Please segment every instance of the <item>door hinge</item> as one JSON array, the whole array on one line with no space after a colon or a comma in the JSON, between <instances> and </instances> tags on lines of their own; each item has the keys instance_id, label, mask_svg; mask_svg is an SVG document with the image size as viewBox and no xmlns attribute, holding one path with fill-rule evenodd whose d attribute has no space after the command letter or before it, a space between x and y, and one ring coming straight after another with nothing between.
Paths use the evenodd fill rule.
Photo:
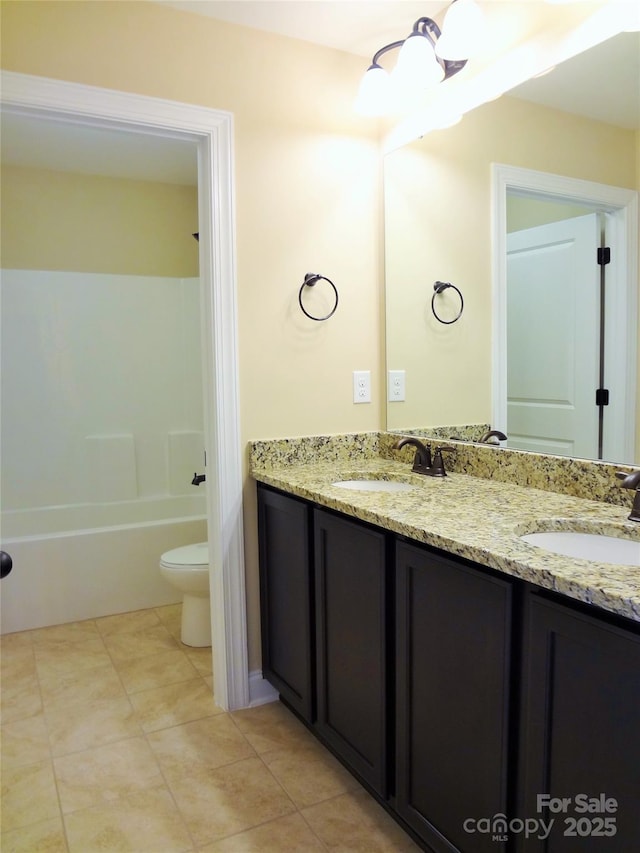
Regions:
<instances>
[{"instance_id":1,"label":"door hinge","mask_svg":"<svg viewBox=\"0 0 640 853\"><path fill-rule=\"evenodd\" d=\"M611 252L610 247L603 247L597 249L597 264L603 266L609 264L611 259Z\"/></svg>"},{"instance_id":2,"label":"door hinge","mask_svg":"<svg viewBox=\"0 0 640 853\"><path fill-rule=\"evenodd\" d=\"M605 406L609 405L609 390L604 388L596 389L596 407Z\"/></svg>"}]
</instances>

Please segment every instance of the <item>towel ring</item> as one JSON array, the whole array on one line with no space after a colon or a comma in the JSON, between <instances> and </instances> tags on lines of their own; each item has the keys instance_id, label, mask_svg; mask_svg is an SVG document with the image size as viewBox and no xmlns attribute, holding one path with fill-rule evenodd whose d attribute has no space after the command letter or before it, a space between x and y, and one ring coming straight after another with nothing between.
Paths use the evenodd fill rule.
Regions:
<instances>
[{"instance_id":1,"label":"towel ring","mask_svg":"<svg viewBox=\"0 0 640 853\"><path fill-rule=\"evenodd\" d=\"M464 303L463 297L461 291L454 285L448 282L436 281L434 284L434 293L432 297L431 304L432 312L438 321L443 324L451 324L456 322L463 313ZM460 301L460 308L456 316L450 320L445 320L440 317L436 311L435 306L435 300L436 296L448 288L452 288L458 294Z\"/></svg>"},{"instance_id":2,"label":"towel ring","mask_svg":"<svg viewBox=\"0 0 640 853\"><path fill-rule=\"evenodd\" d=\"M306 273L304 280L299 292L298 297L299 304L301 309L306 316L311 319L319 322L329 319L335 312L338 306L339 297L337 289L333 282L325 276L318 274ZM302 296L305 286L312 287L320 280L326 280L333 290L335 298L335 302L331 310L325 316L317 317L309 313L304 306Z\"/></svg>"}]
</instances>

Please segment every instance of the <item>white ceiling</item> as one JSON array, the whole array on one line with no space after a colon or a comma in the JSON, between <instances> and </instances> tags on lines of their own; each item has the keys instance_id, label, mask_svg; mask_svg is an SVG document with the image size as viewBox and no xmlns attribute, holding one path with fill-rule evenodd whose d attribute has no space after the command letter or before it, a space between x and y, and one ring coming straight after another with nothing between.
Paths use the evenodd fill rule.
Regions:
<instances>
[{"instance_id":1,"label":"white ceiling","mask_svg":"<svg viewBox=\"0 0 640 853\"><path fill-rule=\"evenodd\" d=\"M434 18L441 17L450 0L338 0L236 0L157 0L162 4L209 17L334 48L369 59L380 46L407 36L414 21L423 16Z\"/></svg>"},{"instance_id":2,"label":"white ceiling","mask_svg":"<svg viewBox=\"0 0 640 853\"><path fill-rule=\"evenodd\" d=\"M195 144L135 133L111 131L19 116L2 114L2 160L11 164L186 184L195 184L197 171ZM416 18L426 15L440 20L449 0L339 0L184 0L166 3L162 5L175 6L183 10L340 49L363 57L363 72L375 51L381 46L406 35ZM640 33L623 33L563 63L550 74L520 85L508 94L558 109L576 113L627 128L640 129ZM513 41L518 37L516 9L523 3L509 0L510 19L501 18L501 39ZM493 5L487 0L485 10L504 13L507 4Z\"/></svg>"}]
</instances>

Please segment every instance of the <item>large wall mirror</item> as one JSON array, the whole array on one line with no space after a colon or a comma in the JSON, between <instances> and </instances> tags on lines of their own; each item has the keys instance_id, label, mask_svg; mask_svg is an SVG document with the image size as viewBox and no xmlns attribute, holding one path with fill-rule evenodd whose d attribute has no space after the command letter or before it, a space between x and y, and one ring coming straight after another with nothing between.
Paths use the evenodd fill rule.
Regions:
<instances>
[{"instance_id":1,"label":"large wall mirror","mask_svg":"<svg viewBox=\"0 0 640 853\"><path fill-rule=\"evenodd\" d=\"M386 426L393 431L425 431L442 426L457 427L453 432L474 440L488 424L512 433L505 446L563 455L640 465L640 432L637 348L638 260L624 245L632 326L621 362L608 354L620 323L629 320L610 311L601 323L600 276L595 253L618 215L616 190L620 190L633 217L640 187L640 33L622 33L565 63L550 74L470 112L454 127L432 133L384 157L387 370L405 372L404 400L396 400L390 387ZM559 273L560 286L551 285L548 271L536 281L531 274L519 287L522 299L515 305L507 277L505 308L508 326L503 348L499 352L496 327L496 265L507 273L507 251L515 246L527 275L533 266L518 240L548 226L553 230L546 259L573 238L560 233L570 221L593 239L593 265L597 271L590 286L592 336L576 344L576 328L582 321L571 306L588 307L577 282L577 298L564 291L568 276ZM544 191L505 190L504 220L496 226L495 164L537 172L612 189L614 202L547 195ZM554 409L557 400L573 411L573 426L546 433L535 423L527 442L521 439L522 425L513 412L527 391ZM632 378L631 386L618 380L628 408L626 443L602 436L610 411L602 419L595 403L595 390L602 382L614 385L625 370ZM581 81L585 107L575 95L569 107L554 99L562 91L562 75ZM496 373L499 359L504 358L505 421L496 424ZM589 415L577 414L570 383L584 384L588 373ZM462 294L465 306L458 321L461 299L454 287L434 291L435 281L452 282ZM623 110L625 118L614 112L586 114L596 103ZM573 433L588 418L588 439ZM592 77L608 87L594 95ZM502 258L495 259L496 241L505 247ZM617 58L621 76L614 80L613 65ZM609 337L601 347L601 325ZM564 259L565 269L571 269L574 261ZM605 376L600 376L601 351Z\"/></svg>"}]
</instances>

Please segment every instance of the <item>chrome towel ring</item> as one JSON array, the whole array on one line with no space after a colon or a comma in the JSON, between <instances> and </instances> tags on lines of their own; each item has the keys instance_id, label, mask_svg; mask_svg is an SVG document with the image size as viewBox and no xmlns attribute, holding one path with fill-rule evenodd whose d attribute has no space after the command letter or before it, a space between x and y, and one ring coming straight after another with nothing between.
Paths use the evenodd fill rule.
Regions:
<instances>
[{"instance_id":1,"label":"chrome towel ring","mask_svg":"<svg viewBox=\"0 0 640 853\"><path fill-rule=\"evenodd\" d=\"M451 324L456 322L462 314L464 306L464 301L461 291L454 285L448 282L436 281L434 284L434 293L432 297L431 304L432 312L438 321L443 324ZM435 307L435 302L436 296L440 294L448 288L451 288L456 291L460 300L460 307L456 316L450 320L443 320L438 314Z\"/></svg>"},{"instance_id":2,"label":"chrome towel ring","mask_svg":"<svg viewBox=\"0 0 640 853\"><path fill-rule=\"evenodd\" d=\"M308 273L304 276L304 280L299 292L298 297L299 304L301 309L306 316L315 321L323 321L329 319L335 312L338 306L339 297L337 289L334 283L324 275ZM303 301L303 292L305 287L313 287L317 282L322 280L326 281L333 289L335 300L333 307L325 316L317 317L309 313L304 306Z\"/></svg>"}]
</instances>

